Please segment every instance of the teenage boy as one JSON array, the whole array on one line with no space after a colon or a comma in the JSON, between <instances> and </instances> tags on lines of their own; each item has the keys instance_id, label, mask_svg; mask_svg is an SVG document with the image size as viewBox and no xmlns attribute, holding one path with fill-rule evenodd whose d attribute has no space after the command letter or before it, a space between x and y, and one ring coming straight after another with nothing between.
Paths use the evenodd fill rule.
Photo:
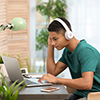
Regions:
<instances>
[{"instance_id":1,"label":"teenage boy","mask_svg":"<svg viewBox=\"0 0 100 100\"><path fill-rule=\"evenodd\" d=\"M88 93L96 91L100 91L100 55L98 51L84 40L80 40L80 41L75 38L72 31L71 26L67 19L63 18L64 17L59 17L52 21L48 27L49 34L48 41L48 48L47 65L47 74L43 75L43 77L39 79L39 82L46 80L49 82L56 83L60 83L72 88L77 89L77 92L76 92L71 95L70 96L68 100L86 100ZM67 68L68 67L69 67L72 78L73 79L62 78L56 77L56 76ZM57 63L55 63L54 58L54 48L55 48L58 50L64 49L62 56ZM80 99L81 98L83 99Z\"/></svg>"}]
</instances>

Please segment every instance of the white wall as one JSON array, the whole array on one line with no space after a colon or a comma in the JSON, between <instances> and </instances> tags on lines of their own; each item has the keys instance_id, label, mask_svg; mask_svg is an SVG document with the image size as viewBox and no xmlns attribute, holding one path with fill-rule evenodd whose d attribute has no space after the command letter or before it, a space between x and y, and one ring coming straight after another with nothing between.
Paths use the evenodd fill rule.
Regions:
<instances>
[{"instance_id":1,"label":"white wall","mask_svg":"<svg viewBox=\"0 0 100 100\"><path fill-rule=\"evenodd\" d=\"M68 17L70 18L68 18L70 22L72 25L72 27L75 37L80 40L81 39L86 39L87 41L88 42L95 47L100 51L100 38L99 40L100 34L100 10L99 11L100 7L100 0L67 0L68 6Z\"/></svg>"},{"instance_id":2,"label":"white wall","mask_svg":"<svg viewBox=\"0 0 100 100\"><path fill-rule=\"evenodd\" d=\"M99 11L100 7L100 0L66 0L66 2L68 6L67 10L68 14L68 19L71 24L74 35L78 40L85 39L87 39L85 40L100 51L100 9ZM68 68L66 71L65 69L65 72L60 75L63 76L67 78L71 78L70 73Z\"/></svg>"}]
</instances>

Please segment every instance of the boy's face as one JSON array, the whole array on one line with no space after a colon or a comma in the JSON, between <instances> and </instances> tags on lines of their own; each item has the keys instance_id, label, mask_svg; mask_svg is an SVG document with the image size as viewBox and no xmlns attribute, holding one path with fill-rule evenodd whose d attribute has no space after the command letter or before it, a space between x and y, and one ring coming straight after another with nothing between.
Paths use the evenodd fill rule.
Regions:
<instances>
[{"instance_id":1,"label":"boy's face","mask_svg":"<svg viewBox=\"0 0 100 100\"><path fill-rule=\"evenodd\" d=\"M58 35L56 32L55 32L49 32L49 34L51 41L52 46L53 46L58 50L64 49L63 48L68 46L69 42L66 38L64 38L66 37L59 33Z\"/></svg>"}]
</instances>

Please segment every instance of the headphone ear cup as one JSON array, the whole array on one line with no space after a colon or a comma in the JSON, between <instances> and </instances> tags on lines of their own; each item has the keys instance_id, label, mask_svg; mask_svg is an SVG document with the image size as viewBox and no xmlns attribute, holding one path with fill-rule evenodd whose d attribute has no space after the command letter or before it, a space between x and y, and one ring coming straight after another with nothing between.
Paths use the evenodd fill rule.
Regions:
<instances>
[{"instance_id":1,"label":"headphone ear cup","mask_svg":"<svg viewBox=\"0 0 100 100\"><path fill-rule=\"evenodd\" d=\"M69 34L68 32L65 32L65 37L68 41L69 40L73 38L73 34L70 30Z\"/></svg>"},{"instance_id":2,"label":"headphone ear cup","mask_svg":"<svg viewBox=\"0 0 100 100\"><path fill-rule=\"evenodd\" d=\"M65 22L62 20L58 18L55 19L55 20L62 24L66 31L65 33L65 37L68 41L69 40L73 38L73 32L69 30L69 29Z\"/></svg>"}]
</instances>

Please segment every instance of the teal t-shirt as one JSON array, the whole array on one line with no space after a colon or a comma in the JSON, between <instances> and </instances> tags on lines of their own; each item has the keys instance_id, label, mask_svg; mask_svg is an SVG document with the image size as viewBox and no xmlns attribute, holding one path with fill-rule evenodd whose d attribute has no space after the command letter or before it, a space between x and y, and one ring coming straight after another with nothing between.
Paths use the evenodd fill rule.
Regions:
<instances>
[{"instance_id":1,"label":"teal t-shirt","mask_svg":"<svg viewBox=\"0 0 100 100\"><path fill-rule=\"evenodd\" d=\"M67 65L68 65L71 75L73 79L82 77L82 73L85 72L89 71L93 71L94 73L93 86L91 90L77 90L77 92L73 93L84 97L87 97L87 95L89 92L100 91L100 54L95 48L88 44L85 40L81 40L80 42L72 53L66 48L64 50L62 56L59 60L60 61L66 64Z\"/></svg>"}]
</instances>

